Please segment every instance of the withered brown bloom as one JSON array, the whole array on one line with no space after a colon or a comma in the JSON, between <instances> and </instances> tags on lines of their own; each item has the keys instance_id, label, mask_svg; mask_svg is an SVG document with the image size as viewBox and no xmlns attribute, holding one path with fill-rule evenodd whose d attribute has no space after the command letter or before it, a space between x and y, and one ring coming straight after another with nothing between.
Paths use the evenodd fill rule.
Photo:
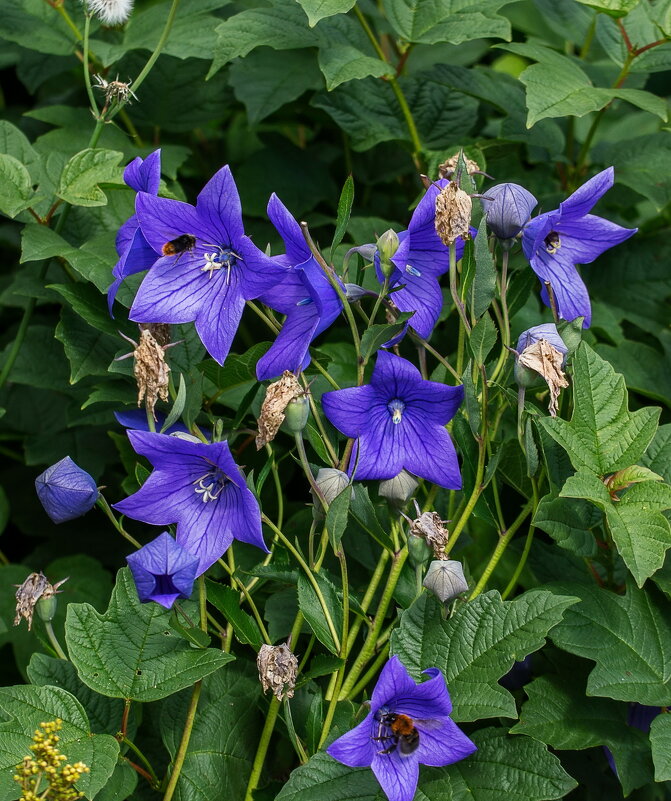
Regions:
<instances>
[{"instance_id":1,"label":"withered brown bloom","mask_svg":"<svg viewBox=\"0 0 671 801\"><path fill-rule=\"evenodd\" d=\"M155 407L158 400L167 401L169 397L168 393L170 368L165 359L165 351L177 343L160 344L166 339L166 333L169 341L169 326L167 333L164 326L141 326L139 344L122 334L135 348L133 352L117 358L117 361L134 356L134 374L138 389L138 407L142 404L144 398L146 408L156 420Z\"/></svg>"},{"instance_id":2,"label":"withered brown bloom","mask_svg":"<svg viewBox=\"0 0 671 801\"><path fill-rule=\"evenodd\" d=\"M287 643L283 643L277 646L263 644L260 649L257 658L259 677L264 693L270 689L278 700L293 697L298 667L298 661Z\"/></svg>"},{"instance_id":3,"label":"withered brown bloom","mask_svg":"<svg viewBox=\"0 0 671 801\"><path fill-rule=\"evenodd\" d=\"M61 585L69 579L65 578L52 585L41 571L30 573L21 585L17 585L16 598L16 615L14 621L14 626L19 625L22 618L26 619L30 631L35 608L39 600L52 598L57 594Z\"/></svg>"},{"instance_id":4,"label":"withered brown bloom","mask_svg":"<svg viewBox=\"0 0 671 801\"><path fill-rule=\"evenodd\" d=\"M548 385L550 392L549 413L553 418L557 415L560 390L569 386L568 381L562 369L563 362L565 355L544 339L540 340L529 346L519 355L518 364L533 370L543 377Z\"/></svg>"},{"instance_id":5,"label":"withered brown bloom","mask_svg":"<svg viewBox=\"0 0 671 801\"><path fill-rule=\"evenodd\" d=\"M290 402L304 395L304 390L293 373L285 371L279 380L268 386L258 421L258 433L256 437L256 445L258 451L274 439L285 418L285 410Z\"/></svg>"},{"instance_id":6,"label":"withered brown bloom","mask_svg":"<svg viewBox=\"0 0 671 801\"><path fill-rule=\"evenodd\" d=\"M450 182L441 190L436 199L435 229L442 242L447 246L453 245L457 238L470 239L470 223L472 211L472 198L454 182Z\"/></svg>"}]
</instances>

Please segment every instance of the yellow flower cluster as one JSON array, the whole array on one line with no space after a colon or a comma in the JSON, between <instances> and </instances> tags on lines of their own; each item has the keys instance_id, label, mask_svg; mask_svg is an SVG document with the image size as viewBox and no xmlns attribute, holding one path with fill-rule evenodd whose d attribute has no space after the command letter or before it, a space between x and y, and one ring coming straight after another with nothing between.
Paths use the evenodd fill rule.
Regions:
<instances>
[{"instance_id":1,"label":"yellow flower cluster","mask_svg":"<svg viewBox=\"0 0 671 801\"><path fill-rule=\"evenodd\" d=\"M58 719L53 721L40 723L40 727L33 736L32 755L26 756L16 768L17 772L13 779L22 786L22 794L19 801L76 801L85 795L75 789L74 784L91 769L83 763L67 764L67 757L59 751L57 744L60 738L57 733L62 728L62 720ZM43 780L47 785L42 787Z\"/></svg>"}]
</instances>

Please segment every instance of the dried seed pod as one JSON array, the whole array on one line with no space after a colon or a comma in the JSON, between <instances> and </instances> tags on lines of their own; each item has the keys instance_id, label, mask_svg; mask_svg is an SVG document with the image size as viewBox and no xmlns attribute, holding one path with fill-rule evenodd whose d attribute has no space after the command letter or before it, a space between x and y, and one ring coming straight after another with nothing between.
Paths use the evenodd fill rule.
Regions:
<instances>
[{"instance_id":1,"label":"dried seed pod","mask_svg":"<svg viewBox=\"0 0 671 801\"><path fill-rule=\"evenodd\" d=\"M257 666L260 680L264 693L270 689L278 700L293 697L298 667L298 660L285 642L277 646L262 644L257 657Z\"/></svg>"},{"instance_id":2,"label":"dried seed pod","mask_svg":"<svg viewBox=\"0 0 671 801\"><path fill-rule=\"evenodd\" d=\"M305 394L303 389L294 374L289 371L285 371L279 380L269 385L262 406L258 422L259 431L256 437L257 451L274 439L285 418L285 411L290 402L299 398L304 398Z\"/></svg>"},{"instance_id":3,"label":"dried seed pod","mask_svg":"<svg viewBox=\"0 0 671 801\"><path fill-rule=\"evenodd\" d=\"M440 601L444 603L456 597L469 588L464 576L463 568L460 562L453 560L435 560L430 565L422 585L435 595Z\"/></svg>"},{"instance_id":4,"label":"dried seed pod","mask_svg":"<svg viewBox=\"0 0 671 801\"><path fill-rule=\"evenodd\" d=\"M458 187L455 182L449 182L440 192L436 199L435 231L446 246L452 245L459 236L465 239L470 238L470 223L472 211L472 201L470 196Z\"/></svg>"},{"instance_id":5,"label":"dried seed pod","mask_svg":"<svg viewBox=\"0 0 671 801\"><path fill-rule=\"evenodd\" d=\"M457 152L440 164L438 168L439 177L448 179L452 177L457 167L461 152ZM465 163L467 171L469 175L482 172L480 166L474 160L467 158L464 154L463 159Z\"/></svg>"},{"instance_id":6,"label":"dried seed pod","mask_svg":"<svg viewBox=\"0 0 671 801\"><path fill-rule=\"evenodd\" d=\"M449 532L445 525L447 521L443 521L436 512L428 512L420 513L419 505L415 502L417 518L411 522L410 533L416 536L424 538L429 545L433 548L436 559L446 559L445 552L445 547L449 538Z\"/></svg>"},{"instance_id":7,"label":"dried seed pod","mask_svg":"<svg viewBox=\"0 0 671 801\"><path fill-rule=\"evenodd\" d=\"M549 413L552 417L556 416L558 409L558 398L561 389L570 386L562 368L564 354L544 339L540 340L529 346L518 356L515 374L518 379L519 367L528 368L539 374L546 382L550 391Z\"/></svg>"}]
</instances>

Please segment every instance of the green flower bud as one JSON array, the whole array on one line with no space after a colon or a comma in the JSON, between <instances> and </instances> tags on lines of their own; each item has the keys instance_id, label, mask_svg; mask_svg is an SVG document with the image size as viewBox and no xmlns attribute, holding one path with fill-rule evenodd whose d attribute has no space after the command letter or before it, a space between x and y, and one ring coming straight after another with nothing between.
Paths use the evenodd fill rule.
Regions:
<instances>
[{"instance_id":1,"label":"green flower bud","mask_svg":"<svg viewBox=\"0 0 671 801\"><path fill-rule=\"evenodd\" d=\"M284 410L285 419L282 425L285 431L294 434L302 432L308 420L310 410L307 395L303 395L290 401L287 405Z\"/></svg>"},{"instance_id":2,"label":"green flower bud","mask_svg":"<svg viewBox=\"0 0 671 801\"><path fill-rule=\"evenodd\" d=\"M55 615L57 608L57 598L55 594L49 594L45 593L37 602L36 606L36 610L40 619L45 622L51 622Z\"/></svg>"},{"instance_id":3,"label":"green flower bud","mask_svg":"<svg viewBox=\"0 0 671 801\"><path fill-rule=\"evenodd\" d=\"M454 560L433 560L430 565L422 585L431 592L442 602L446 602L455 598L468 589L468 585L466 581L461 563Z\"/></svg>"},{"instance_id":4,"label":"green flower bud","mask_svg":"<svg viewBox=\"0 0 671 801\"><path fill-rule=\"evenodd\" d=\"M380 263L380 268L384 276L388 278L391 276L396 268L391 259L395 254L399 246L399 240L398 235L391 229L389 229L378 238L376 245Z\"/></svg>"},{"instance_id":5,"label":"green flower bud","mask_svg":"<svg viewBox=\"0 0 671 801\"><path fill-rule=\"evenodd\" d=\"M428 561L432 554L432 550L424 538L410 533L407 540L408 552L410 562L413 567L423 566Z\"/></svg>"}]
</instances>

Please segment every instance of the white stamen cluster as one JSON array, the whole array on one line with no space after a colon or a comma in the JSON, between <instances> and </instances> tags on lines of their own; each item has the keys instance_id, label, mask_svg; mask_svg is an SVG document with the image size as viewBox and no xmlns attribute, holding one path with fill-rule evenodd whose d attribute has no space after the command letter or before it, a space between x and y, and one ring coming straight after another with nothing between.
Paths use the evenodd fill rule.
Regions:
<instances>
[{"instance_id":1,"label":"white stamen cluster","mask_svg":"<svg viewBox=\"0 0 671 801\"><path fill-rule=\"evenodd\" d=\"M99 18L104 25L117 25L127 21L131 13L133 6L133 0L83 0L88 11Z\"/></svg>"}]
</instances>

